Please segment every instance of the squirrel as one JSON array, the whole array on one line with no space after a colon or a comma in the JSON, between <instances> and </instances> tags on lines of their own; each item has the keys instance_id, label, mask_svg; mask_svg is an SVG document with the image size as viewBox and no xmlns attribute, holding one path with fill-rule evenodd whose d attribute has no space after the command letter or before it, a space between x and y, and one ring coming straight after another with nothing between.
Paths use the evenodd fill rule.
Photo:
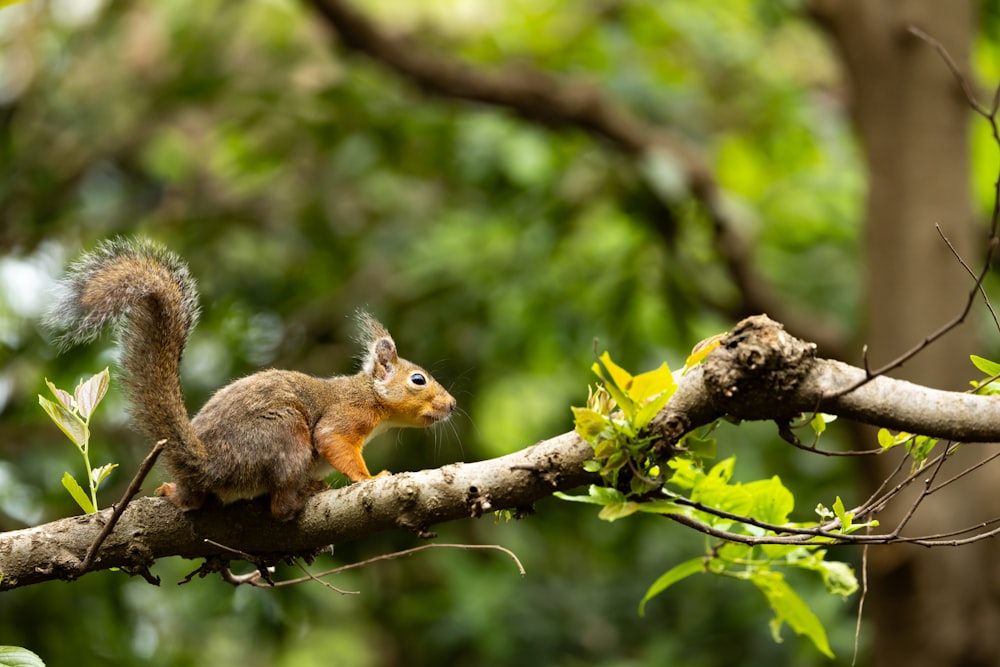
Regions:
<instances>
[{"instance_id":1,"label":"squirrel","mask_svg":"<svg viewBox=\"0 0 1000 667\"><path fill-rule=\"evenodd\" d=\"M289 370L265 370L237 380L217 391L193 418L189 418L181 388L179 369L186 342L199 317L197 286L183 260L153 241L115 239L82 256L61 280L47 318L48 325L63 332L60 342L65 346L91 341L108 325L116 322L131 416L137 427L153 440L167 439L163 454L174 481L162 484L156 492L184 510L199 509L210 494L225 503L269 494L271 515L285 521L296 514L311 495L327 487L323 479L333 468L355 482L389 474L385 469L373 477L361 454L368 440L392 427L426 427L449 418L457 401L424 369L398 356L394 341L386 329L366 311L356 314L364 350L361 368L355 375L320 378Z\"/></svg>"}]
</instances>

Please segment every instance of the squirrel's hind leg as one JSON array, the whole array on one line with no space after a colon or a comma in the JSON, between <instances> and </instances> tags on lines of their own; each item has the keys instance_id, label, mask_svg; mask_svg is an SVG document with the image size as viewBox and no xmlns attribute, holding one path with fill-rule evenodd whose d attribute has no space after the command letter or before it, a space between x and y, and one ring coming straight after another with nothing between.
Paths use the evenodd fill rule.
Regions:
<instances>
[{"instance_id":1,"label":"squirrel's hind leg","mask_svg":"<svg viewBox=\"0 0 1000 667\"><path fill-rule=\"evenodd\" d=\"M300 488L288 488L272 491L270 495L270 507L272 515L276 518L283 521L291 518L302 508L309 497L316 493L329 488L323 480L311 480Z\"/></svg>"},{"instance_id":2,"label":"squirrel's hind leg","mask_svg":"<svg viewBox=\"0 0 1000 667\"><path fill-rule=\"evenodd\" d=\"M167 482L160 485L155 492L156 496L165 497L176 506L184 510L189 510L200 509L205 502L207 494L204 492L194 491L187 487L178 484L174 482Z\"/></svg>"}]
</instances>

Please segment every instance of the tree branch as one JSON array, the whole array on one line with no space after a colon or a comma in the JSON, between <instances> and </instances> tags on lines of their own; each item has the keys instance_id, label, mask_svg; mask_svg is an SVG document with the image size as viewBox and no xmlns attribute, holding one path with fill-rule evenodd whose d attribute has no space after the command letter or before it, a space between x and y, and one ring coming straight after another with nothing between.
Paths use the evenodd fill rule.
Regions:
<instances>
[{"instance_id":1,"label":"tree branch","mask_svg":"<svg viewBox=\"0 0 1000 667\"><path fill-rule=\"evenodd\" d=\"M111 509L0 535L0 591L50 580L71 580L87 572L117 567L155 582L148 569L157 559L170 556L232 560L233 554L250 556L260 569L290 556L310 556L330 546L387 530L404 529L429 538L432 525L506 509L525 512L540 498L598 480L581 466L594 452L572 431L500 458L380 478L317 494L293 522L273 520L264 502L239 503L184 513L162 498L141 498L131 502L91 563L83 567L88 549L111 516ZM962 442L1000 441L1000 397L941 391L881 376L847 394L842 391L866 375L863 369L815 357L816 346L789 335L780 324L762 315L742 320L703 361L680 380L677 391L652 424L653 434L674 445L685 433L725 415L742 419L788 421L803 412L821 411L873 425ZM888 534L864 537L852 536L852 541L882 542L925 539Z\"/></svg>"},{"instance_id":2,"label":"tree branch","mask_svg":"<svg viewBox=\"0 0 1000 667\"><path fill-rule=\"evenodd\" d=\"M557 77L525 66L489 68L474 65L431 51L413 40L388 32L344 0L308 0L307 4L335 31L342 46L362 53L424 90L437 96L480 103L508 110L527 120L549 126L574 128L601 138L620 151L642 159L663 155L682 172L688 191L706 213L715 235L715 246L743 300L739 307L729 314L734 320L757 312L770 312L802 335L818 343L827 355L842 357L845 335L839 322L797 317L779 300L753 266L749 244L739 233L720 196L719 186L702 152L680 137L641 118L603 94L599 87L576 80Z\"/></svg>"},{"instance_id":3,"label":"tree branch","mask_svg":"<svg viewBox=\"0 0 1000 667\"><path fill-rule=\"evenodd\" d=\"M865 370L836 361L815 358L816 346L789 335L780 324L762 315L748 318L739 323L706 358L703 364L687 374L674 397L654 421L653 426L659 435L671 443L677 442L685 432L725 415L743 420L790 421L801 413L824 412L875 426L961 442L986 442L1000 440L1000 396L987 396L938 390L880 375L847 394L843 391L867 377Z\"/></svg>"},{"instance_id":4,"label":"tree branch","mask_svg":"<svg viewBox=\"0 0 1000 667\"><path fill-rule=\"evenodd\" d=\"M91 544L112 513L110 509L93 514L62 519L44 525L0 534L0 591L51 580L72 580L84 573L116 567L151 578L147 569L159 558L171 556L232 559L234 550L253 555L259 563L275 563L291 555L310 555L336 544L392 529L404 529L429 538L428 528L442 522L478 516L502 509L527 511L535 501L559 490L567 490L596 479L582 469L582 464L593 452L575 433L567 433L506 456L471 464L458 463L431 470L393 475L325 492L314 496L295 520L280 523L271 517L265 502L237 503L228 507L213 506L185 514L163 498L144 497L133 500L122 515L114 532L106 538L96 559L85 572L79 569Z\"/></svg>"}]
</instances>

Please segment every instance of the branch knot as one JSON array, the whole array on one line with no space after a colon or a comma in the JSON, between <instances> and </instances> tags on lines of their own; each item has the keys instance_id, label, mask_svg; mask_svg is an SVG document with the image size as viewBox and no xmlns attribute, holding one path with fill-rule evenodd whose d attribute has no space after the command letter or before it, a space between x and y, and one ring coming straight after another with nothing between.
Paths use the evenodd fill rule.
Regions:
<instances>
[{"instance_id":1,"label":"branch knot","mask_svg":"<svg viewBox=\"0 0 1000 667\"><path fill-rule=\"evenodd\" d=\"M740 419L774 419L781 411L781 406L795 401L788 401L796 392L801 381L809 374L815 360L816 345L801 340L787 333L781 324L763 314L741 320L704 361L704 381L711 400L720 411ZM793 408L791 415L799 412Z\"/></svg>"}]
</instances>

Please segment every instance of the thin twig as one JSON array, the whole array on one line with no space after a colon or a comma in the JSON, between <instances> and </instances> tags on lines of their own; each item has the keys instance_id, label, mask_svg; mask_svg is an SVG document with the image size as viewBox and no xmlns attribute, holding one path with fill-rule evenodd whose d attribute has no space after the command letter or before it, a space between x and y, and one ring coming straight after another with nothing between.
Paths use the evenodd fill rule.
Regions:
<instances>
[{"instance_id":1,"label":"thin twig","mask_svg":"<svg viewBox=\"0 0 1000 667\"><path fill-rule=\"evenodd\" d=\"M779 525L761 521L751 517L732 513L722 510L685 498L671 498L676 504L688 507L724 519L753 526L779 534L793 535L801 537L825 537L838 539L844 535L831 530L840 527L840 520L834 520L824 525L813 528L800 528L792 526Z\"/></svg>"},{"instance_id":2,"label":"thin twig","mask_svg":"<svg viewBox=\"0 0 1000 667\"><path fill-rule=\"evenodd\" d=\"M319 580L324 577L367 566L380 561L391 560L433 548L474 549L482 549L499 551L510 557L517 566L520 574L525 577L526 572L520 560L512 551L499 545L486 545L439 543L431 543L387 554L383 554L361 561L337 567L318 573L310 573L301 565L297 565L308 575L300 578L277 581L267 585L268 588L295 585L310 581L316 581L342 594L360 594L356 591L345 591ZM246 575L232 575L232 579L226 579L232 583L247 584L259 587L265 587L256 581L261 577L260 572L253 572ZM243 554L248 561L253 558L247 554ZM242 553L235 550L229 549L237 553Z\"/></svg>"},{"instance_id":3,"label":"thin twig","mask_svg":"<svg viewBox=\"0 0 1000 667\"><path fill-rule=\"evenodd\" d=\"M859 599L854 639L853 655L851 663L853 667L856 663L859 652L859 647L864 606L868 590L868 563L869 545L863 545L862 550L861 579L861 594Z\"/></svg>"},{"instance_id":4,"label":"thin twig","mask_svg":"<svg viewBox=\"0 0 1000 667\"><path fill-rule=\"evenodd\" d=\"M946 244L952 253L966 271L975 279L977 274L968 265L946 235L943 232L939 224L935 224L935 228L939 235ZM985 304L991 315L997 329L1000 331L1000 320L997 315L981 282L978 284L978 290Z\"/></svg>"},{"instance_id":5,"label":"thin twig","mask_svg":"<svg viewBox=\"0 0 1000 667\"><path fill-rule=\"evenodd\" d=\"M931 539L926 537L914 538L905 538L896 541L907 541L921 546L932 547L950 546L955 547L962 546L994 537L1000 534L1000 526L984 533L978 533L968 538L952 540Z\"/></svg>"},{"instance_id":6,"label":"thin twig","mask_svg":"<svg viewBox=\"0 0 1000 667\"><path fill-rule=\"evenodd\" d=\"M85 557L78 567L80 574L88 571L95 561L101 545L111 533L131 500L139 492L142 483L150 471L161 451L166 447L167 439L161 439L154 446L142 462L120 501L115 505L111 516L91 545Z\"/></svg>"},{"instance_id":7,"label":"thin twig","mask_svg":"<svg viewBox=\"0 0 1000 667\"><path fill-rule=\"evenodd\" d=\"M980 104L968 79L958 66L945 46L938 40L919 28L911 25L908 29L910 33L924 41L934 48L945 63L962 89L968 103L978 114L988 118L996 112L991 112Z\"/></svg>"},{"instance_id":8,"label":"thin twig","mask_svg":"<svg viewBox=\"0 0 1000 667\"><path fill-rule=\"evenodd\" d=\"M951 445L948 445L933 465L929 476L924 479L924 488L913 501L909 509L900 520L895 528L889 535L896 536L900 535L905 526L912 518L921 504L930 494L930 490L933 483L943 466L951 450ZM919 472L925 471L929 467L922 467Z\"/></svg>"},{"instance_id":9,"label":"thin twig","mask_svg":"<svg viewBox=\"0 0 1000 667\"><path fill-rule=\"evenodd\" d=\"M392 553L379 555L365 560L345 565L312 575L316 577L323 577L362 567L385 560L391 560L429 549L440 548L445 548L469 550L479 549L500 551L510 557L516 565L521 576L525 576L526 572L520 560L512 551L499 545L456 544L450 543L430 543ZM286 585L290 583L298 583L309 579L301 579L281 582L277 585Z\"/></svg>"},{"instance_id":10,"label":"thin twig","mask_svg":"<svg viewBox=\"0 0 1000 667\"><path fill-rule=\"evenodd\" d=\"M897 495L910 485L919 474L921 470L914 470L901 481L897 483L893 489L882 495L885 488L901 471L905 463L911 459L907 456L902 456L899 461L894 471L883 480L878 489L859 507L852 509L852 513L859 517L881 511ZM932 466L937 460L937 456L928 463Z\"/></svg>"},{"instance_id":11,"label":"thin twig","mask_svg":"<svg viewBox=\"0 0 1000 667\"><path fill-rule=\"evenodd\" d=\"M359 595L361 591L348 591L337 587L321 579L319 575L316 575L310 572L300 561L296 560L297 567L304 572L309 579L318 583L323 586L340 594L345 595Z\"/></svg>"},{"instance_id":12,"label":"thin twig","mask_svg":"<svg viewBox=\"0 0 1000 667\"><path fill-rule=\"evenodd\" d=\"M255 564L259 559L253 555L243 551L218 542L208 538L204 538L205 543L230 552L236 555L241 559Z\"/></svg>"},{"instance_id":13,"label":"thin twig","mask_svg":"<svg viewBox=\"0 0 1000 667\"><path fill-rule=\"evenodd\" d=\"M714 527L688 515L679 513L665 513L660 516L702 533L725 541L753 546L774 545L823 546L856 544L860 545L906 543L932 547L943 546L961 546L1000 535L1000 526L984 533L979 533L964 539L948 540L940 539L940 535L901 536L890 533L856 534L832 533L821 528L793 531L785 529L790 535L750 535L743 533L736 533ZM963 534L1000 521L996 519L989 522L983 522L954 533L946 533L942 535Z\"/></svg>"},{"instance_id":14,"label":"thin twig","mask_svg":"<svg viewBox=\"0 0 1000 667\"><path fill-rule=\"evenodd\" d=\"M934 493L943 488L959 480L1000 457L1000 451L997 451L977 463L970 466L929 490L929 494Z\"/></svg>"},{"instance_id":15,"label":"thin twig","mask_svg":"<svg viewBox=\"0 0 1000 667\"><path fill-rule=\"evenodd\" d=\"M776 420L778 427L780 437L795 448L805 451L829 457L849 457L879 455L883 450L880 448L861 450L839 451L821 449L816 446L819 439L819 434L815 436L811 445L804 445L794 432L792 426L786 422Z\"/></svg>"},{"instance_id":16,"label":"thin twig","mask_svg":"<svg viewBox=\"0 0 1000 667\"><path fill-rule=\"evenodd\" d=\"M911 541L925 542L929 540L942 541L946 538L950 538L985 529L1000 524L1000 517L995 517L992 519L978 522L975 524L961 528L934 534L924 535L914 538L903 538L898 541L902 542ZM988 534L982 533L972 536L982 539ZM996 530L995 527L988 532Z\"/></svg>"}]
</instances>

